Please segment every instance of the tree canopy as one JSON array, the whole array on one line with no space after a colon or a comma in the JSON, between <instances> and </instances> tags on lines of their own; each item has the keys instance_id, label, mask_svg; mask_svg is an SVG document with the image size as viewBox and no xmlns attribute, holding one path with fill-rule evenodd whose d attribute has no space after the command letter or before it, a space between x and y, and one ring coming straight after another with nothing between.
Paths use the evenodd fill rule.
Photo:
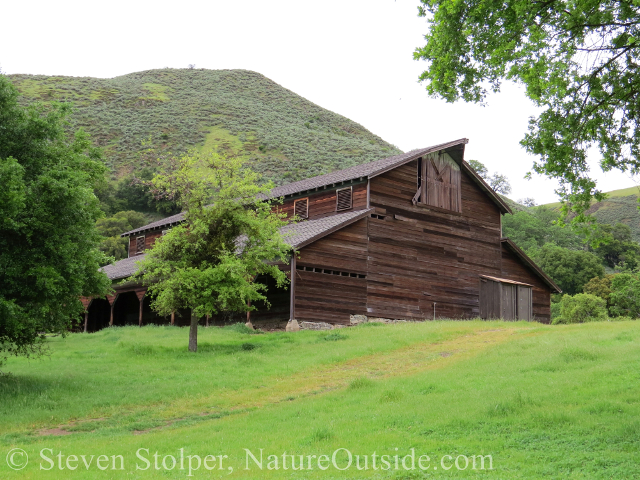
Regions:
<instances>
[{"instance_id":1,"label":"tree canopy","mask_svg":"<svg viewBox=\"0 0 640 480\"><path fill-rule=\"evenodd\" d=\"M600 165L605 172L614 169L636 173L640 172L640 131L638 123L640 116L640 3L628 0L591 1L587 0L544 2L529 0L502 1L498 0L478 1L421 0L420 15L428 17L430 28L425 36L426 44L415 51L414 58L428 61L428 68L420 75L429 94L450 101L484 102L489 91L499 91L502 81L509 80L523 84L528 97L543 110L539 116L530 120L529 131L521 142L528 152L539 156L532 170L560 181L559 194L578 215L579 221L594 194L597 201L603 198L589 172L587 161L587 151L595 145L601 153Z\"/></svg>"},{"instance_id":2,"label":"tree canopy","mask_svg":"<svg viewBox=\"0 0 640 480\"><path fill-rule=\"evenodd\" d=\"M48 108L38 105L23 107L18 104L18 92L5 77L0 75L0 201L0 360L8 355L29 355L41 352L43 335L52 332L64 333L83 309L79 296L103 296L110 285L106 275L98 270L104 256L97 248L100 237L94 224L101 213L93 189L104 177L106 169L100 158L100 152L91 146L88 136L80 130L70 137L65 131L65 118L69 112L68 105L54 104Z\"/></svg>"},{"instance_id":3,"label":"tree canopy","mask_svg":"<svg viewBox=\"0 0 640 480\"><path fill-rule=\"evenodd\" d=\"M151 305L159 314L166 315L179 309L188 308L192 311L189 350L197 350L197 330L198 318L226 311L248 311L256 301L266 301L266 286L259 280L268 276L274 278L279 287L288 281L283 271L279 269L276 262L288 263L291 250L278 231L285 223L282 214L272 212L271 203L265 200L271 186L259 186L257 174L243 167L239 159L224 158L212 153L206 155L192 154L173 159L152 181L154 195L177 200L185 215L185 221L160 238L141 263L140 276L153 300Z\"/></svg>"}]
</instances>

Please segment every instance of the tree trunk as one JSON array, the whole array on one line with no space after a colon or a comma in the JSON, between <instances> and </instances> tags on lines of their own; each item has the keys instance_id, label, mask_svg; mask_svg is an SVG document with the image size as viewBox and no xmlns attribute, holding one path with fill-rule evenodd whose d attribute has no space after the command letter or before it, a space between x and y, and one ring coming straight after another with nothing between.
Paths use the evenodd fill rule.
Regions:
<instances>
[{"instance_id":1,"label":"tree trunk","mask_svg":"<svg viewBox=\"0 0 640 480\"><path fill-rule=\"evenodd\" d=\"M189 351L193 352L197 352L197 337L198 319L192 312L191 319L189 337Z\"/></svg>"}]
</instances>

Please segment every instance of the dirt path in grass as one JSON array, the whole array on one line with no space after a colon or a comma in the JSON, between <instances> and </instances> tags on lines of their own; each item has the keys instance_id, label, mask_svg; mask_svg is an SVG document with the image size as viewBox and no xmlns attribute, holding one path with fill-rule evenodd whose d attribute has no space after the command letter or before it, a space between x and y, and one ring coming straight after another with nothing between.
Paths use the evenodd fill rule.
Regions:
<instances>
[{"instance_id":1,"label":"dirt path in grass","mask_svg":"<svg viewBox=\"0 0 640 480\"><path fill-rule=\"evenodd\" d=\"M208 396L184 398L165 404L130 408L126 410L126 415L135 415L137 411L148 413L151 407L158 425L151 428L132 432L138 434L142 434L195 418L203 419L219 417L319 394L347 387L355 379L365 377L375 379L408 376L431 369L445 368L450 364L470 358L487 349L506 341L516 332L522 332L523 328L507 328L473 332L452 339L437 343L420 343L387 352L358 357L344 362L318 367L284 377L266 378L264 387L237 390L217 391ZM52 431L59 432L92 420L79 419L69 425L60 425L56 430L41 430L40 435L50 435ZM117 423L117 419L109 419L108 423Z\"/></svg>"}]
</instances>

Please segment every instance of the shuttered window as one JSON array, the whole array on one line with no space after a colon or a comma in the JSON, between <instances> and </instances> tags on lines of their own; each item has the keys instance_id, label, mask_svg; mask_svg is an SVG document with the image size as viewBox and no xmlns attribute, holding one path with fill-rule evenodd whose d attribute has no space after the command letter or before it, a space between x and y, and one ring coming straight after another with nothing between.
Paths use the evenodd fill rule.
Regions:
<instances>
[{"instance_id":1,"label":"shuttered window","mask_svg":"<svg viewBox=\"0 0 640 480\"><path fill-rule=\"evenodd\" d=\"M417 177L418 190L413 200L414 204L421 204L461 213L461 176L460 167L446 152L437 152L418 159L418 168Z\"/></svg>"},{"instance_id":2,"label":"shuttered window","mask_svg":"<svg viewBox=\"0 0 640 480\"><path fill-rule=\"evenodd\" d=\"M346 187L348 188L338 189L337 192L337 205L336 210L338 211L347 210L352 208L352 187Z\"/></svg>"},{"instance_id":3,"label":"shuttered window","mask_svg":"<svg viewBox=\"0 0 640 480\"><path fill-rule=\"evenodd\" d=\"M294 211L295 215L299 217L304 219L308 218L308 198L303 198L305 199L300 199L295 201L294 204Z\"/></svg>"},{"instance_id":4,"label":"shuttered window","mask_svg":"<svg viewBox=\"0 0 640 480\"><path fill-rule=\"evenodd\" d=\"M140 236L136 238L136 254L140 254L144 253L145 247L145 236Z\"/></svg>"}]
</instances>

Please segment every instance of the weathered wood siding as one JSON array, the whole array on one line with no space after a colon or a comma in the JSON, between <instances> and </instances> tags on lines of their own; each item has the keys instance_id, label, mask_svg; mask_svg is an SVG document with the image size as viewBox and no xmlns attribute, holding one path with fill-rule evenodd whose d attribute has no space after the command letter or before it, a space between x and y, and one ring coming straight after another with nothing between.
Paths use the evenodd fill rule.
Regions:
<instances>
[{"instance_id":1,"label":"weathered wood siding","mask_svg":"<svg viewBox=\"0 0 640 480\"><path fill-rule=\"evenodd\" d=\"M502 246L502 271L501 276L509 279L533 285L532 300L533 319L545 323L550 323L550 299L551 289L547 284L506 247Z\"/></svg>"},{"instance_id":2,"label":"weathered wood siding","mask_svg":"<svg viewBox=\"0 0 640 480\"><path fill-rule=\"evenodd\" d=\"M129 237L129 257L134 256L138 254L136 241L137 237L145 235L145 250L150 250L158 237L162 236L162 229L144 232L144 233L140 235L136 235Z\"/></svg>"},{"instance_id":3,"label":"weathered wood siding","mask_svg":"<svg viewBox=\"0 0 640 480\"><path fill-rule=\"evenodd\" d=\"M367 279L345 276L344 273L367 275L367 230L368 218L364 218L301 249L297 262L296 279L296 301L295 305L296 319L306 321L320 321L345 324L350 323L350 314L359 314L366 315L367 287ZM300 270L305 267L312 267L333 273L325 273ZM341 272L340 276L333 272Z\"/></svg>"},{"instance_id":4,"label":"weathered wood siding","mask_svg":"<svg viewBox=\"0 0 640 480\"><path fill-rule=\"evenodd\" d=\"M345 188L342 186L326 191L321 191L308 195L309 201L309 219L314 219L333 215L337 213L336 208L337 201L336 194L336 189ZM367 204L367 182L353 185L352 199L353 210L360 210L366 208ZM276 206L283 212L286 213L288 217L293 216L294 210L294 201L304 197L305 196L292 199L288 199L281 205Z\"/></svg>"},{"instance_id":5,"label":"weathered wood siding","mask_svg":"<svg viewBox=\"0 0 640 480\"><path fill-rule=\"evenodd\" d=\"M369 218L367 315L391 318L431 319L434 315L439 318L471 318L479 316L479 275L499 275L501 271L500 215L497 206L461 171L461 213L445 211L420 205L414 206L411 201L417 190L417 160L371 179L370 202L377 215L385 215L384 219Z\"/></svg>"}]
</instances>

